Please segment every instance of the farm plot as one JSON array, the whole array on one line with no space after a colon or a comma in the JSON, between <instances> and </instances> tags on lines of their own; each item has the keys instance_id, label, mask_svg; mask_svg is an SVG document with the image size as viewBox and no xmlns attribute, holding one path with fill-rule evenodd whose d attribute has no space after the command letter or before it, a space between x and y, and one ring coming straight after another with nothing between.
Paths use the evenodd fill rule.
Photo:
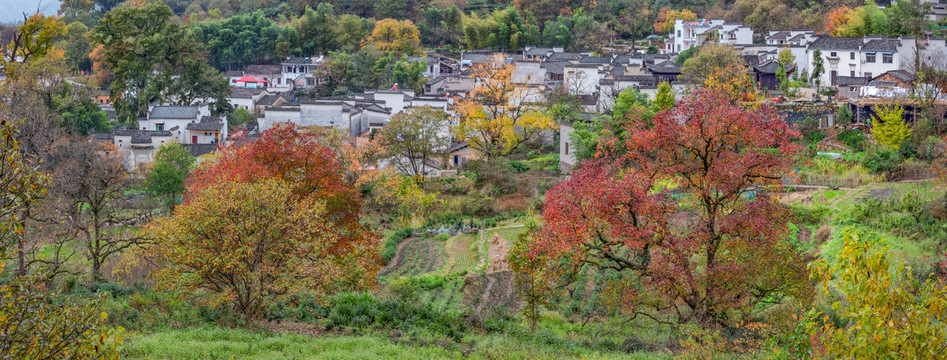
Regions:
<instances>
[{"instance_id":1,"label":"farm plot","mask_svg":"<svg viewBox=\"0 0 947 360\"><path fill-rule=\"evenodd\" d=\"M451 274L462 273L473 270L479 261L480 255L478 251L478 236L474 234L464 234L450 238L445 242L444 247L446 254L446 260L445 265L442 270L442 274L446 275Z\"/></svg>"},{"instance_id":2,"label":"farm plot","mask_svg":"<svg viewBox=\"0 0 947 360\"><path fill-rule=\"evenodd\" d=\"M380 275L385 276L411 276L424 274L433 272L441 268L444 261L443 243L427 239L412 238L404 241L399 245L398 251L386 268L382 270Z\"/></svg>"}]
</instances>

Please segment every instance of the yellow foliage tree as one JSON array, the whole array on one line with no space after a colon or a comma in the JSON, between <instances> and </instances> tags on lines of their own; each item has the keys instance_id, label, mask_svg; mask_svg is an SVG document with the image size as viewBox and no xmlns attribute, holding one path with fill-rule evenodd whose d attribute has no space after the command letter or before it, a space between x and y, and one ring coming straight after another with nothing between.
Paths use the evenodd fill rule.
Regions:
<instances>
[{"instance_id":1,"label":"yellow foliage tree","mask_svg":"<svg viewBox=\"0 0 947 360\"><path fill-rule=\"evenodd\" d=\"M660 11L655 21L654 26L656 33L667 33L674 30L674 25L677 19L686 20L684 21L697 19L697 14L687 9L679 11L664 7Z\"/></svg>"},{"instance_id":2,"label":"yellow foliage tree","mask_svg":"<svg viewBox=\"0 0 947 360\"><path fill-rule=\"evenodd\" d=\"M882 241L865 241L849 230L844 237L844 245L841 252L834 261L820 260L814 264L812 277L822 282L824 288L827 292L832 285L840 294L841 299L831 305L841 319L847 322L847 326L837 327L826 315L821 326L814 321L807 323L807 327L818 339L820 347L813 349L817 358L834 359L943 359L947 353L947 286L942 279L929 278L925 281L915 281L910 268L902 264L892 267L889 260L888 246Z\"/></svg>"},{"instance_id":3,"label":"yellow foliage tree","mask_svg":"<svg viewBox=\"0 0 947 360\"><path fill-rule=\"evenodd\" d=\"M457 113L460 118L459 124L453 128L458 140L467 142L472 147L488 157L503 156L507 155L525 142L539 135L542 131L555 129L554 120L536 107L531 101L537 94L533 89L513 82L512 75L515 65L506 63L504 54L495 54L491 62L477 66L472 75L477 84L466 99L458 105Z\"/></svg>"},{"instance_id":4,"label":"yellow foliage tree","mask_svg":"<svg viewBox=\"0 0 947 360\"><path fill-rule=\"evenodd\" d=\"M732 46L717 44L708 44L701 47L698 54L685 61L682 70L682 76L689 80L703 85L708 88L720 91L727 94L732 103L756 102L759 98L754 78L746 66L745 62L739 54Z\"/></svg>"},{"instance_id":5,"label":"yellow foliage tree","mask_svg":"<svg viewBox=\"0 0 947 360\"><path fill-rule=\"evenodd\" d=\"M373 46L378 50L387 53L391 53L399 57L402 55L415 55L420 54L419 43L420 45L420 32L411 20L404 20L400 21L388 18L377 22L371 34L363 40L363 47Z\"/></svg>"},{"instance_id":6,"label":"yellow foliage tree","mask_svg":"<svg viewBox=\"0 0 947 360\"><path fill-rule=\"evenodd\" d=\"M903 108L899 105L890 106L884 105L877 108L872 130L872 134L877 142L884 145L893 150L899 150L902 141L910 137L912 133L912 128L903 120Z\"/></svg>"}]
</instances>

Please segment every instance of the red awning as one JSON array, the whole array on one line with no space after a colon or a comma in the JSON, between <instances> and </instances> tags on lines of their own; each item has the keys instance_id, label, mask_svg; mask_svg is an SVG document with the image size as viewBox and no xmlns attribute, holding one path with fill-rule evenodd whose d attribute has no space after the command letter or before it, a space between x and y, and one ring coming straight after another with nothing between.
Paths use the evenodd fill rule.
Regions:
<instances>
[{"instance_id":1,"label":"red awning","mask_svg":"<svg viewBox=\"0 0 947 360\"><path fill-rule=\"evenodd\" d=\"M243 77L236 80L234 81L237 82L260 82L267 83L270 81L264 80L256 79L252 77Z\"/></svg>"}]
</instances>

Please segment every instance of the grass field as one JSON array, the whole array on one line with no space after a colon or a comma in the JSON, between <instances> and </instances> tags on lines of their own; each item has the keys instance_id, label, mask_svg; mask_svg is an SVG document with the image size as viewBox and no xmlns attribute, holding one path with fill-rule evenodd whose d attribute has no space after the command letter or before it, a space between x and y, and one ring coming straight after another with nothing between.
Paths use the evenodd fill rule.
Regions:
<instances>
[{"instance_id":1,"label":"grass field","mask_svg":"<svg viewBox=\"0 0 947 360\"><path fill-rule=\"evenodd\" d=\"M123 357L129 359L161 359L184 360L211 359L456 359L460 358L477 359L669 359L669 354L650 352L627 353L590 351L571 342L543 344L543 334L528 334L524 333L479 335L466 338L464 344L404 343L379 336L363 335L340 336L328 335L318 337L210 327L172 330L150 334L130 335L126 340Z\"/></svg>"}]
</instances>

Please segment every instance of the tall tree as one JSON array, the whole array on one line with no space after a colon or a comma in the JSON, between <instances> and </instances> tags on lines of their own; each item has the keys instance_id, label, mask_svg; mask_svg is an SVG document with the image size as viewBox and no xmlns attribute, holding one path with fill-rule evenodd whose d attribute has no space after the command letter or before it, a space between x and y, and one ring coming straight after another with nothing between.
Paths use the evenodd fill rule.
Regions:
<instances>
[{"instance_id":1,"label":"tall tree","mask_svg":"<svg viewBox=\"0 0 947 360\"><path fill-rule=\"evenodd\" d=\"M59 209L58 220L64 232L79 242L91 264L91 277L97 281L104 280L102 266L114 256L145 241L135 228L147 222L149 212L135 208L126 192L131 177L125 166L125 157L110 144L73 138L63 138L55 145L45 166L51 176L49 201Z\"/></svg>"},{"instance_id":2,"label":"tall tree","mask_svg":"<svg viewBox=\"0 0 947 360\"><path fill-rule=\"evenodd\" d=\"M361 209L357 190L346 176L346 166L341 156L326 145L324 139L311 132L300 132L290 125L274 127L262 133L259 139L219 151L216 159L194 170L188 178L184 206L206 188L222 183L258 183L270 180L277 180L289 187L294 199L308 199L323 203L325 207L324 226L338 238L330 250L334 256L348 260L339 266L346 267L338 281L353 287L372 285L377 268L377 244L369 227L360 223Z\"/></svg>"},{"instance_id":3,"label":"tall tree","mask_svg":"<svg viewBox=\"0 0 947 360\"><path fill-rule=\"evenodd\" d=\"M400 113L392 117L391 122L382 129L382 143L388 150L389 159L401 172L414 177L418 182L423 182L428 168L432 165L432 161L441 161L450 146L448 114L440 109L424 106Z\"/></svg>"},{"instance_id":4,"label":"tall tree","mask_svg":"<svg viewBox=\"0 0 947 360\"><path fill-rule=\"evenodd\" d=\"M299 35L301 51L303 56L314 56L320 53L325 53L338 49L338 44L337 40L339 35L335 32L336 28L336 20L334 14L334 8L331 4L325 3L320 3L315 10L307 6L303 15L293 23Z\"/></svg>"},{"instance_id":5,"label":"tall tree","mask_svg":"<svg viewBox=\"0 0 947 360\"><path fill-rule=\"evenodd\" d=\"M161 146L155 156L153 166L146 175L146 191L155 196L163 199L169 209L173 209L175 201L182 195L185 189L185 182L189 173L195 165L195 158L189 154L188 150L179 144L175 143L169 143Z\"/></svg>"},{"instance_id":6,"label":"tall tree","mask_svg":"<svg viewBox=\"0 0 947 360\"><path fill-rule=\"evenodd\" d=\"M549 192L541 232L534 237L527 253L543 262L551 273L561 273L560 267L578 268L585 265L635 276L623 286L623 310L663 322L682 324L694 322L707 327L727 326L786 298L808 299L811 293L805 278L805 262L799 252L786 240L786 207L760 189L777 183L790 167L799 147L792 142L798 135L767 106L752 111L731 104L727 95L700 90L671 110L657 113L652 127L638 121L625 122L626 141L602 139L604 159L586 163L567 180ZM674 182L682 193L690 194L692 201L677 197L658 187L658 180ZM756 188L755 198L746 194Z\"/></svg>"},{"instance_id":7,"label":"tall tree","mask_svg":"<svg viewBox=\"0 0 947 360\"><path fill-rule=\"evenodd\" d=\"M230 303L236 311L251 319L262 317L266 307L278 299L301 294L325 294L347 278L345 261L353 260L348 252L334 250L345 245L344 236L336 231L329 220L334 215L327 211L325 203L318 197L296 197L291 185L275 178L256 182L219 182L199 189L168 218L163 218L150 225L147 231L159 241L149 251L148 256L167 264L154 273L161 286L194 294L213 303Z\"/></svg>"},{"instance_id":8,"label":"tall tree","mask_svg":"<svg viewBox=\"0 0 947 360\"><path fill-rule=\"evenodd\" d=\"M420 33L417 27L409 20L384 19L375 23L375 26L370 35L363 40L363 46L372 46L379 51L395 55L399 57L403 55L416 55L420 53Z\"/></svg>"},{"instance_id":9,"label":"tall tree","mask_svg":"<svg viewBox=\"0 0 947 360\"><path fill-rule=\"evenodd\" d=\"M813 53L813 68L811 74L810 81L814 82L816 86L817 94L818 94L821 84L821 78L825 71L824 63L824 59L820 49L816 49Z\"/></svg>"},{"instance_id":10,"label":"tall tree","mask_svg":"<svg viewBox=\"0 0 947 360\"><path fill-rule=\"evenodd\" d=\"M889 148L894 150L898 150L904 140L911 137L912 130L909 124L906 123L903 117L904 108L900 105L896 104L892 106L888 105L876 107L876 114L872 126L872 134L875 140Z\"/></svg>"},{"instance_id":11,"label":"tall tree","mask_svg":"<svg viewBox=\"0 0 947 360\"><path fill-rule=\"evenodd\" d=\"M211 100L222 101L228 92L226 79L209 67L200 52L201 48L190 31L172 20L173 13L165 3L160 1L152 1L141 7L122 7L106 14L95 28L94 38L98 44L104 45L103 59L113 74L110 92L119 120L128 123L133 123L147 111L149 104L166 102L176 105L188 105Z\"/></svg>"},{"instance_id":12,"label":"tall tree","mask_svg":"<svg viewBox=\"0 0 947 360\"><path fill-rule=\"evenodd\" d=\"M455 128L458 140L468 142L472 148L476 149L489 158L508 155L525 142L538 136L541 132L554 129L555 125L552 119L529 101L535 95L530 88L523 87L512 82L512 75L515 65L506 63L504 54L496 54L490 63L482 64L474 68L472 75L477 84L466 99L458 105L457 113L459 117L459 123Z\"/></svg>"}]
</instances>

